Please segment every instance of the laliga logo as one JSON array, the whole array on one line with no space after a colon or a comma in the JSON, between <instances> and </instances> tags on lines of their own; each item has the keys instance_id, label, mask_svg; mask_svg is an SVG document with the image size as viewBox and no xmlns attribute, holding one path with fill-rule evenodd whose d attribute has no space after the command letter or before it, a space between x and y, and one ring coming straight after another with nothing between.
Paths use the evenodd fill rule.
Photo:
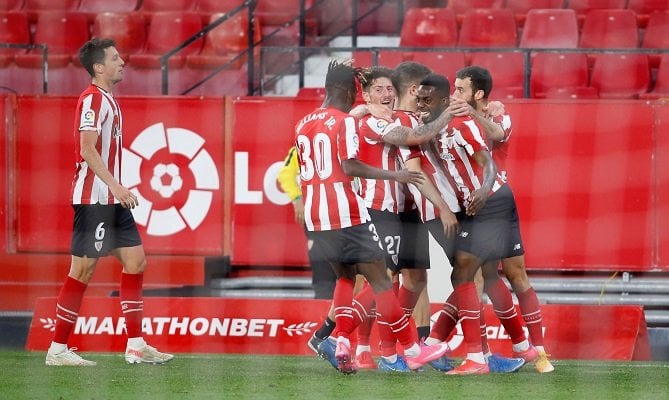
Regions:
<instances>
[{"instance_id":1,"label":"laliga logo","mask_svg":"<svg viewBox=\"0 0 669 400\"><path fill-rule=\"evenodd\" d=\"M139 206L132 210L136 222L147 228L147 234L154 236L167 236L180 232L187 227L194 230L203 222L211 206L214 191L219 189L219 176L213 159L204 148L205 140L194 132L181 128L165 128L161 122L146 128L137 136L128 149L124 148L122 153L124 166L122 173L122 182L138 197Z\"/></svg>"}]
</instances>

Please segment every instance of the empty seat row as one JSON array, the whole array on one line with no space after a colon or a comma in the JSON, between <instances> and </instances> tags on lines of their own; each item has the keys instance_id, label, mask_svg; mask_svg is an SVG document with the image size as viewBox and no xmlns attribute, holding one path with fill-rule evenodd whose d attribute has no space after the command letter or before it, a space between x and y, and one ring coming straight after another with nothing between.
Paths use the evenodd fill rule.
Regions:
<instances>
[{"instance_id":1,"label":"empty seat row","mask_svg":"<svg viewBox=\"0 0 669 400\"><path fill-rule=\"evenodd\" d=\"M643 54L599 54L591 67L586 53L542 52L531 54L529 67L526 72L526 57L524 52L496 52L480 51L466 54L460 51L448 52L405 52L388 50L379 52L376 64L394 67L402 61L413 61L423 63L437 73L443 74L452 80L457 70L467 65L480 65L490 70L494 81L493 98L524 98L525 75L529 73L529 97L538 98L556 97L589 98L650 98L669 97L669 54L664 54L654 77L647 56ZM353 57L358 66L372 65L373 61L370 52L356 52Z\"/></svg>"},{"instance_id":2,"label":"empty seat row","mask_svg":"<svg viewBox=\"0 0 669 400\"><path fill-rule=\"evenodd\" d=\"M533 9L528 12L526 22L519 37L513 13L506 9L475 9L467 11L459 29L453 11L447 8L413 8L406 13L400 36L400 45L410 47L499 47L552 48L669 48L669 11L652 13L641 40L634 11L625 9L617 10L592 10L586 15L583 27L579 30L575 11L570 9Z\"/></svg>"}]
</instances>

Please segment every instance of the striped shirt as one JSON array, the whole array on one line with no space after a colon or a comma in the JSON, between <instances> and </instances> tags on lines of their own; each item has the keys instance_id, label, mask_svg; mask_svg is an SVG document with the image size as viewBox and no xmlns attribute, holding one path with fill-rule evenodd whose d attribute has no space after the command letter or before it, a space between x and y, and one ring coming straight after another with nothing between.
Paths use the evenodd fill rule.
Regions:
<instances>
[{"instance_id":1,"label":"striped shirt","mask_svg":"<svg viewBox=\"0 0 669 400\"><path fill-rule=\"evenodd\" d=\"M353 178L345 174L341 165L343 161L358 158L359 142L355 119L347 114L335 108L318 108L301 119L296 125L295 145L298 151L301 185L305 211L305 225L309 231L323 231L341 229L369 222L370 217L362 198L357 192L358 186Z\"/></svg>"},{"instance_id":2,"label":"striped shirt","mask_svg":"<svg viewBox=\"0 0 669 400\"><path fill-rule=\"evenodd\" d=\"M483 181L483 171L474 158L474 154L480 151L488 151L484 135L475 122L470 116L465 118L455 118L437 137L437 150L443 166L450 174L454 181L457 198L462 208L466 208L468 204L468 199L471 193L480 188ZM491 194L500 188L506 181L498 174L491 190Z\"/></svg>"},{"instance_id":3,"label":"striped shirt","mask_svg":"<svg viewBox=\"0 0 669 400\"><path fill-rule=\"evenodd\" d=\"M100 204L105 205L119 203L113 196L109 188L88 166L86 162L81 156L80 131L92 131L98 134L96 148L104 164L110 173L117 181L121 183L122 131L122 118L119 106L112 94L92 84L80 95L77 105L74 124L76 171L73 181L71 197L72 204Z\"/></svg>"}]
</instances>

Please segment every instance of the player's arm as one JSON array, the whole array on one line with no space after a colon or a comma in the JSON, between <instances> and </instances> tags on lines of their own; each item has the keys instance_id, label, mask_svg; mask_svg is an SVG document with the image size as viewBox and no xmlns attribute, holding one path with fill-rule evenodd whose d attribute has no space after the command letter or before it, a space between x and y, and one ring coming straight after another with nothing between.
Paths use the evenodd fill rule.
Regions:
<instances>
[{"instance_id":1,"label":"player's arm","mask_svg":"<svg viewBox=\"0 0 669 400\"><path fill-rule=\"evenodd\" d=\"M104 164L101 157L96 148L98 137L97 131L89 130L79 130L80 140L80 154L90 170L94 172L96 176L108 186L112 194L120 203L124 208L133 208L138 205L138 199L131 191L121 185L108 170Z\"/></svg>"},{"instance_id":2,"label":"player's arm","mask_svg":"<svg viewBox=\"0 0 669 400\"><path fill-rule=\"evenodd\" d=\"M294 209L295 221L299 224L304 224L304 206L301 195L301 189L297 182L299 171L299 164L297 159L296 148L292 146L277 177L277 180L281 188L288 196L292 203Z\"/></svg>"},{"instance_id":3,"label":"player's arm","mask_svg":"<svg viewBox=\"0 0 669 400\"><path fill-rule=\"evenodd\" d=\"M467 215L473 215L484 206L490 192L495 182L497 172L495 164L488 149L483 149L476 152L473 156L478 165L482 167L483 173L483 182L480 188L472 192L469 197L469 203L466 209Z\"/></svg>"},{"instance_id":4,"label":"player's arm","mask_svg":"<svg viewBox=\"0 0 669 400\"><path fill-rule=\"evenodd\" d=\"M393 111L386 106L379 104L360 104L349 111L349 114L358 120L362 119L365 115L370 114L379 119L383 119L388 121L392 120Z\"/></svg>"},{"instance_id":5,"label":"player's arm","mask_svg":"<svg viewBox=\"0 0 669 400\"><path fill-rule=\"evenodd\" d=\"M344 173L349 176L361 177L362 178L375 179L394 180L403 183L418 183L424 180L423 174L413 171L409 171L405 169L397 171L390 171L370 166L367 164L357 159L348 159L341 162Z\"/></svg>"},{"instance_id":6,"label":"player's arm","mask_svg":"<svg viewBox=\"0 0 669 400\"><path fill-rule=\"evenodd\" d=\"M410 146L423 144L429 141L438 135L441 130L446 127L453 118L453 116L447 108L441 115L434 120L421 126L415 128L411 128L403 126L397 126L383 136L383 142L390 143L396 145L406 145Z\"/></svg>"},{"instance_id":7,"label":"player's arm","mask_svg":"<svg viewBox=\"0 0 669 400\"><path fill-rule=\"evenodd\" d=\"M455 116L462 117L471 116L484 130L487 139L494 142L504 141L505 137L505 133L503 128L500 123L495 122L490 118L476 111L470 104L463 100L459 99L451 99L451 102L447 110L449 110ZM492 108L498 112L499 106L496 105ZM501 107L503 113L503 104Z\"/></svg>"},{"instance_id":8,"label":"player's arm","mask_svg":"<svg viewBox=\"0 0 669 400\"><path fill-rule=\"evenodd\" d=\"M413 183L418 189L439 211L441 221L443 225L444 233L448 239L454 238L458 228L458 223L457 219L444 200L437 188L435 187L430 179L424 179L421 183ZM421 161L419 157L415 157L406 161L405 164L408 170L418 172L422 175L425 175L421 165Z\"/></svg>"}]
</instances>

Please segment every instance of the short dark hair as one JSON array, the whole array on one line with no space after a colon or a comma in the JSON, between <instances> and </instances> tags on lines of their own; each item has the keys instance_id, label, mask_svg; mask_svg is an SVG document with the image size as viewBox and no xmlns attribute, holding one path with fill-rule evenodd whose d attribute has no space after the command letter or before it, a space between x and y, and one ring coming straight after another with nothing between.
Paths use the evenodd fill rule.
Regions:
<instances>
[{"instance_id":1,"label":"short dark hair","mask_svg":"<svg viewBox=\"0 0 669 400\"><path fill-rule=\"evenodd\" d=\"M493 84L490 72L486 69L480 66L468 66L457 71L456 77L459 79L463 79L470 78L472 89L474 93L481 89L484 93L483 98L487 99L492 89Z\"/></svg>"},{"instance_id":2,"label":"short dark hair","mask_svg":"<svg viewBox=\"0 0 669 400\"><path fill-rule=\"evenodd\" d=\"M414 84L418 84L423 78L432 73L430 69L424 65L413 61L405 61L396 66L394 72L392 80L394 86L399 96L402 95L407 88Z\"/></svg>"},{"instance_id":3,"label":"short dark hair","mask_svg":"<svg viewBox=\"0 0 669 400\"><path fill-rule=\"evenodd\" d=\"M329 63L325 81L326 92L330 92L333 90L348 90L357 92L356 80L360 75L361 71L359 68L355 68L349 65L341 63L335 60L334 60Z\"/></svg>"},{"instance_id":4,"label":"short dark hair","mask_svg":"<svg viewBox=\"0 0 669 400\"><path fill-rule=\"evenodd\" d=\"M374 66L362 70L360 78L362 89L367 92L370 88L374 80L381 78L387 78L392 80L393 74L393 70L389 68L381 66Z\"/></svg>"},{"instance_id":5,"label":"short dark hair","mask_svg":"<svg viewBox=\"0 0 669 400\"><path fill-rule=\"evenodd\" d=\"M450 95L450 83L446 77L442 75L438 74L428 74L420 83L421 86L430 86L435 88L435 93L440 95L446 98Z\"/></svg>"},{"instance_id":6,"label":"short dark hair","mask_svg":"<svg viewBox=\"0 0 669 400\"><path fill-rule=\"evenodd\" d=\"M105 56L105 49L116 46L114 39L104 38L95 38L88 41L81 46L78 52L78 57L81 64L87 71L91 77L95 77L94 64L103 64Z\"/></svg>"}]
</instances>

